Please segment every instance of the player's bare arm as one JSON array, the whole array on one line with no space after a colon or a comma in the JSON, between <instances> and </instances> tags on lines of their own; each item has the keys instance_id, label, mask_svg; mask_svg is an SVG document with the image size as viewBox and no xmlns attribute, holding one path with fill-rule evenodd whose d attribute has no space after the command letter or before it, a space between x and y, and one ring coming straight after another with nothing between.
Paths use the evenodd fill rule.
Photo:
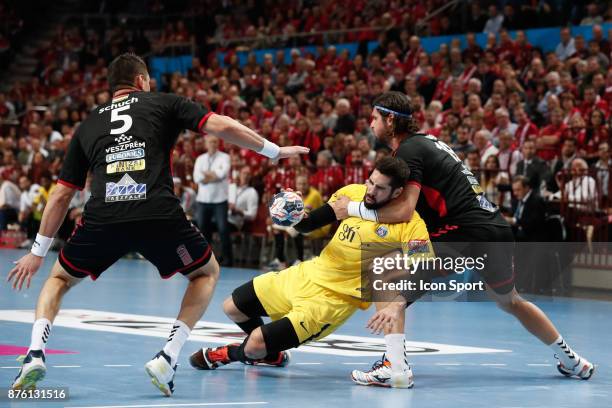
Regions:
<instances>
[{"instance_id":1,"label":"player's bare arm","mask_svg":"<svg viewBox=\"0 0 612 408\"><path fill-rule=\"evenodd\" d=\"M218 136L229 142L237 145L241 147L250 149L270 158L276 160L287 158L298 155L309 153L310 149L302 146L286 146L280 147L268 141L246 126L231 118L223 115L213 114L208 119L202 129L207 132Z\"/></svg>"},{"instance_id":2,"label":"player's bare arm","mask_svg":"<svg viewBox=\"0 0 612 408\"><path fill-rule=\"evenodd\" d=\"M42 236L50 238L54 237L63 222L65 218L71 201L77 189L66 186L62 184L58 184L52 192L43 213L38 239ZM7 281L12 282L13 289L21 290L23 285L26 281L26 288L30 288L31 279L35 275L42 264L44 256L38 256L31 252L15 262L15 267L9 272ZM35 241L32 247L40 246L42 243Z\"/></svg>"}]
</instances>

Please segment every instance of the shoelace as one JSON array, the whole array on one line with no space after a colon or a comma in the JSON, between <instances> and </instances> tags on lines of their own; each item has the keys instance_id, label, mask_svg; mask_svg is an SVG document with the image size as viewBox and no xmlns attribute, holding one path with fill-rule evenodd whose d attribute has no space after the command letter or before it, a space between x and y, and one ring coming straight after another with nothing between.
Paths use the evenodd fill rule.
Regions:
<instances>
[{"instance_id":1,"label":"shoelace","mask_svg":"<svg viewBox=\"0 0 612 408\"><path fill-rule=\"evenodd\" d=\"M373 372L381 368L384 364L386 360L386 357L384 353L381 359L376 361L372 366L370 372Z\"/></svg>"}]
</instances>

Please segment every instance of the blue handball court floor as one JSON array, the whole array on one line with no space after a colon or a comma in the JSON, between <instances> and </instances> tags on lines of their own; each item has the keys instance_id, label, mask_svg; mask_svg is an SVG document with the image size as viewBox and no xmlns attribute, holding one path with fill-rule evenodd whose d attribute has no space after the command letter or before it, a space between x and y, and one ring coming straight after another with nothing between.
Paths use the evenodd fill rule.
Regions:
<instances>
[{"instance_id":1,"label":"blue handball court floor","mask_svg":"<svg viewBox=\"0 0 612 408\"><path fill-rule=\"evenodd\" d=\"M229 343L240 338L240 332L222 313L221 304L234 288L258 274L256 270L224 268L216 292L208 310L183 349L175 382L175 394L166 399L151 384L142 366L162 348L179 307L187 280L178 275L167 281L160 280L153 266L145 261L122 259L95 282L87 279L67 294L47 345L47 376L39 388L66 387L70 393L68 401L9 401L6 397L7 389L18 370L17 358L29 344L33 311L38 293L56 257L50 255L28 291L14 292L4 280L12 265L25 251L3 250L0 255L3 267L0 288L0 388L6 398L0 400L0 407L81 407L85 408L206 407L398 407L487 408L534 407L612 407L612 302L563 298L536 302L550 317L572 347L598 366L590 381L564 378L557 373L552 351L526 332L519 323L489 302L420 302L409 309L406 328L409 356L415 375L415 387L411 389L391 389L357 386L350 381L351 369L368 369L383 353L384 339L369 333L364 327L373 310L360 311L333 335L322 341L294 350L292 364L284 368L247 366L234 364L212 371L196 371L189 366L188 356L200 347Z\"/></svg>"}]
</instances>

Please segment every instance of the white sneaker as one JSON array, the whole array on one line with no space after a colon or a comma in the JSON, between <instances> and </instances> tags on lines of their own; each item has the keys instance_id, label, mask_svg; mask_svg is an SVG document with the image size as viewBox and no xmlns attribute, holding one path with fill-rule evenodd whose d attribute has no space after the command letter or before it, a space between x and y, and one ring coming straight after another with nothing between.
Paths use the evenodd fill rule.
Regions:
<instances>
[{"instance_id":1,"label":"white sneaker","mask_svg":"<svg viewBox=\"0 0 612 408\"><path fill-rule=\"evenodd\" d=\"M395 388L412 388L414 384L414 377L410 366L403 373L396 373L391 370L391 364L386 358L383 354L383 358L374 363L370 371L353 370L351 374L352 381L360 385L371 386L369 385Z\"/></svg>"},{"instance_id":2,"label":"white sneaker","mask_svg":"<svg viewBox=\"0 0 612 408\"><path fill-rule=\"evenodd\" d=\"M559 372L567 377L575 376L581 379L586 380L590 379L595 370L595 366L587 360L581 357L578 357L578 361L573 367L569 368L565 366L559 360L557 363L557 368ZM558 359L557 355L554 357Z\"/></svg>"},{"instance_id":3,"label":"white sneaker","mask_svg":"<svg viewBox=\"0 0 612 408\"><path fill-rule=\"evenodd\" d=\"M160 351L152 360L145 364L145 369L147 373L151 378L151 382L166 396L171 396L174 390L174 384L173 382L176 371L176 364L173 368L170 363L171 359L164 351Z\"/></svg>"},{"instance_id":4,"label":"white sneaker","mask_svg":"<svg viewBox=\"0 0 612 408\"><path fill-rule=\"evenodd\" d=\"M42 350L30 350L23 360L22 362L22 366L11 387L14 390L31 390L36 389L36 383L44 379L46 373L45 356Z\"/></svg>"}]
</instances>

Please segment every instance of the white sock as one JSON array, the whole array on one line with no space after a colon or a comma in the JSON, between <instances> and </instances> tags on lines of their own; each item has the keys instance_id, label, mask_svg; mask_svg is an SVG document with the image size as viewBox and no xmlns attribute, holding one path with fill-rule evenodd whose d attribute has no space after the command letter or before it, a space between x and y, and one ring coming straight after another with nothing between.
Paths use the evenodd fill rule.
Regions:
<instances>
[{"instance_id":1,"label":"white sock","mask_svg":"<svg viewBox=\"0 0 612 408\"><path fill-rule=\"evenodd\" d=\"M51 330L52 324L48 319L44 318L40 318L35 321L33 325L29 350L41 350L45 353L46 344L49 338Z\"/></svg>"},{"instance_id":2,"label":"white sock","mask_svg":"<svg viewBox=\"0 0 612 408\"><path fill-rule=\"evenodd\" d=\"M408 368L408 364L406 360L405 349L405 334L389 334L385 335L386 351L386 355L388 359L391 364L391 368L392 372L397 373L405 372Z\"/></svg>"},{"instance_id":3,"label":"white sock","mask_svg":"<svg viewBox=\"0 0 612 408\"><path fill-rule=\"evenodd\" d=\"M173 325L172 329L167 342L163 349L163 350L171 359L171 366L174 367L177 361L179 355L183 346L190 334L191 329L183 322L179 320L176 320Z\"/></svg>"},{"instance_id":4,"label":"white sock","mask_svg":"<svg viewBox=\"0 0 612 408\"><path fill-rule=\"evenodd\" d=\"M553 350L563 365L568 368L572 368L578 363L579 357L566 343L561 335L549 346Z\"/></svg>"}]
</instances>

